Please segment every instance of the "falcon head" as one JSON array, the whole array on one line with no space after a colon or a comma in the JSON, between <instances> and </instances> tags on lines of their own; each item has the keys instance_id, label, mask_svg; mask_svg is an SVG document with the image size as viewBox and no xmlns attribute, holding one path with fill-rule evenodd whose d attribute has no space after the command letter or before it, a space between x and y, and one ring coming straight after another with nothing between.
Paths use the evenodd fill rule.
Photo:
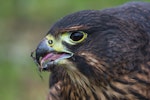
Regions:
<instances>
[{"instance_id":1,"label":"falcon head","mask_svg":"<svg viewBox=\"0 0 150 100\"><path fill-rule=\"evenodd\" d=\"M107 69L109 63L113 62L111 56L114 56L108 50L109 50L108 43L109 35L111 35L116 32L113 29L118 29L116 28L118 27L112 27L111 23L110 25L108 24L114 21L117 25L118 20L117 18L113 18L111 15L107 14L100 13L100 11L96 10L84 10L86 11L82 11L71 14L61 19L53 25L43 40L40 42L35 51L35 59L39 66L39 69L43 71L50 71L51 73L50 83L50 87L52 87L57 84L60 80L62 84L70 84L66 86L68 86L72 84L72 88L75 84L79 87L83 87L87 88L85 89L90 91L92 90L98 86L102 86L107 83L107 79L109 80L111 77L110 73ZM112 28L112 29L112 30L108 29L111 27ZM67 97L68 95L69 94L65 95ZM83 95L85 94L83 91ZM106 57L109 56L110 54L110 57ZM73 87L76 88L76 86ZM65 81L66 83L63 82Z\"/></svg>"},{"instance_id":2,"label":"falcon head","mask_svg":"<svg viewBox=\"0 0 150 100\"><path fill-rule=\"evenodd\" d=\"M40 42L36 50L36 60L40 66L41 71L42 70L47 70L52 71L57 67L62 67L67 70L77 70L84 73L88 72L88 74L92 74L91 72L92 66L96 66L93 64L99 63L100 57L105 50L103 51L104 48L100 48L100 46L105 47L106 44L103 37L104 37L105 31L107 31L107 27L104 25L105 23L110 21L111 16L98 14L101 11L98 11L86 10L69 15L60 20L52 26L50 30L47 34L45 38ZM103 58L104 57L101 57L101 62ZM101 23L104 23L102 27ZM98 39L102 38L102 40ZM103 33L100 32L104 31L103 32ZM91 62L94 61L93 63Z\"/></svg>"},{"instance_id":3,"label":"falcon head","mask_svg":"<svg viewBox=\"0 0 150 100\"><path fill-rule=\"evenodd\" d=\"M147 30L149 30L149 27L147 27L149 19L146 16L150 15L147 8L141 4L132 3L123 6L123 7L114 8L100 11L98 10L86 10L77 12L66 16L61 19L54 24L48 32L44 39L40 42L35 51L35 57L32 55L34 59L37 63L41 71L51 71L50 86L50 93L49 99L56 100L90 100L110 100L147 100L148 96L148 74L147 65L149 60L148 43L149 38Z\"/></svg>"}]
</instances>

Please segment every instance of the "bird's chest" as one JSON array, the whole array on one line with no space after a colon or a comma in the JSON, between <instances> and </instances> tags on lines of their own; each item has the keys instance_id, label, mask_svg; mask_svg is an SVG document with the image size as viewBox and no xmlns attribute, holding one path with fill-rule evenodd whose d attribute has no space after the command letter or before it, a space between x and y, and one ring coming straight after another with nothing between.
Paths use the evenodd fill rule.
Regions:
<instances>
[{"instance_id":1,"label":"bird's chest","mask_svg":"<svg viewBox=\"0 0 150 100\"><path fill-rule=\"evenodd\" d=\"M140 100L138 99L134 96L132 94L128 94L126 90L127 87L121 86L121 89L119 85L120 85L122 84L115 83L118 87L113 86L114 84L106 86L106 88L105 89L100 87L95 86L91 87L86 86L86 85L82 87L76 85L70 84L65 84L60 81L58 82L50 88L49 94L48 96L48 100Z\"/></svg>"}]
</instances>

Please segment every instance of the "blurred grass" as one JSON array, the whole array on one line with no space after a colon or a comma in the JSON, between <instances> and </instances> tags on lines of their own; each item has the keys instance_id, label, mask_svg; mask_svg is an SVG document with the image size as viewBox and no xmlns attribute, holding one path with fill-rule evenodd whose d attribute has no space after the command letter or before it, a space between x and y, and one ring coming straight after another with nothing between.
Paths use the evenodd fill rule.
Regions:
<instances>
[{"instance_id":1,"label":"blurred grass","mask_svg":"<svg viewBox=\"0 0 150 100\"><path fill-rule=\"evenodd\" d=\"M42 81L42 80L38 74L37 68L30 57L30 52L35 49L38 43L45 35L45 34L49 29L52 24L60 18L70 13L81 10L88 9L101 9L116 6L132 0L77 0L1 0L0 3L0 100L46 100L46 96L48 93L48 81L49 73L40 73L43 75L44 81ZM150 0L144 0L142 1L146 1L150 2ZM137 0L140 1L142 0Z\"/></svg>"}]
</instances>

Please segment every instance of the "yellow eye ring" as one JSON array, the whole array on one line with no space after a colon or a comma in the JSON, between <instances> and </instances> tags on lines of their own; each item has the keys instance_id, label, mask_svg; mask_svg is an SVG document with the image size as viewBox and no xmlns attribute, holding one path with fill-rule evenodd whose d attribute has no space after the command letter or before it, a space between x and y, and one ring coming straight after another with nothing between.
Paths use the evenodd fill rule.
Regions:
<instances>
[{"instance_id":1,"label":"yellow eye ring","mask_svg":"<svg viewBox=\"0 0 150 100\"><path fill-rule=\"evenodd\" d=\"M70 45L75 45L84 41L87 37L87 33L86 33L82 31L78 31L74 32L67 32L62 34L60 38L61 38L61 40L66 42L67 43L72 44Z\"/></svg>"},{"instance_id":2,"label":"yellow eye ring","mask_svg":"<svg viewBox=\"0 0 150 100\"><path fill-rule=\"evenodd\" d=\"M71 42L75 43L79 43L82 42L86 37L87 39L87 34L86 33L81 31L76 31L78 32L71 32L70 34L70 38Z\"/></svg>"}]
</instances>

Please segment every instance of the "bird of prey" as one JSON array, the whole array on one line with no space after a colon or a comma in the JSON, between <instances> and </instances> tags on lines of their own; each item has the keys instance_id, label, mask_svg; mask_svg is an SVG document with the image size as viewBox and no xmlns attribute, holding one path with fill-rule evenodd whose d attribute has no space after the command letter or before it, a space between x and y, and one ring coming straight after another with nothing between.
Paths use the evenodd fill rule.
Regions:
<instances>
[{"instance_id":1,"label":"bird of prey","mask_svg":"<svg viewBox=\"0 0 150 100\"><path fill-rule=\"evenodd\" d=\"M64 17L55 23L48 32L44 39L41 41L32 55L33 58L37 63L41 71L49 71L51 72L50 76L48 100L150 100L150 3L142 2L131 2L117 7L100 10L85 10L73 13Z\"/></svg>"}]
</instances>

